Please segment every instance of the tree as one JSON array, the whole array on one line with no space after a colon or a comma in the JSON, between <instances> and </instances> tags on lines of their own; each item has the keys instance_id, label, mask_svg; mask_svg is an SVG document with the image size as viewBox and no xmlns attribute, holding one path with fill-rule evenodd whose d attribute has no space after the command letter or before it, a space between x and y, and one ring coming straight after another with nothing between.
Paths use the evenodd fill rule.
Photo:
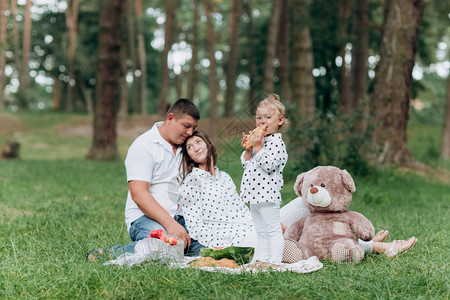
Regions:
<instances>
[{"instance_id":1,"label":"tree","mask_svg":"<svg viewBox=\"0 0 450 300\"><path fill-rule=\"evenodd\" d=\"M135 0L127 0L126 16L127 22L127 39L128 53L130 64L131 72L133 80L132 85L132 98L131 105L133 114L139 112L139 103L138 82L136 74L137 65L136 50L135 24L134 11L134 6Z\"/></svg>"},{"instance_id":2,"label":"tree","mask_svg":"<svg viewBox=\"0 0 450 300\"><path fill-rule=\"evenodd\" d=\"M87 156L88 159L97 160L116 160L119 158L116 141L117 132L117 106L119 94L120 62L120 53L121 43L120 24L121 16L124 11L125 5L125 0L102 0L101 3L98 40L98 67L96 93L96 103L94 121L94 127L93 144Z\"/></svg>"},{"instance_id":3,"label":"tree","mask_svg":"<svg viewBox=\"0 0 450 300\"><path fill-rule=\"evenodd\" d=\"M275 73L274 60L275 60L278 38L280 19L281 1L272 1L272 9L267 39L266 48L264 74L264 91L269 94L274 92L274 79Z\"/></svg>"},{"instance_id":4,"label":"tree","mask_svg":"<svg viewBox=\"0 0 450 300\"><path fill-rule=\"evenodd\" d=\"M66 102L66 112L73 112L73 92L75 85L76 80L75 79L74 65L76 46L77 48L77 34L78 16L78 12L79 0L71 0L67 2L67 7L65 13L66 19L66 23L68 30L67 60L67 74L69 78L66 91L67 91Z\"/></svg>"},{"instance_id":5,"label":"tree","mask_svg":"<svg viewBox=\"0 0 450 300\"><path fill-rule=\"evenodd\" d=\"M242 9L242 0L232 0L231 8L230 29L229 43L230 49L228 57L228 61L226 73L226 80L227 86L225 98L225 117L233 117L234 98L236 82L237 74L237 66L239 58L239 30L240 20Z\"/></svg>"},{"instance_id":6,"label":"tree","mask_svg":"<svg viewBox=\"0 0 450 300\"><path fill-rule=\"evenodd\" d=\"M250 84L248 96L248 101L250 112L256 111L256 101L253 101L255 97L255 85L256 67L254 55L254 29L252 11L252 0L245 0L244 5L245 12L248 18L247 35L247 42L248 46L247 49L248 71L248 75L250 79Z\"/></svg>"},{"instance_id":7,"label":"tree","mask_svg":"<svg viewBox=\"0 0 450 300\"><path fill-rule=\"evenodd\" d=\"M6 32L6 18L7 0L0 0L0 109L3 109L5 105L4 100L4 89L6 82L5 68L6 62L7 37Z\"/></svg>"},{"instance_id":8,"label":"tree","mask_svg":"<svg viewBox=\"0 0 450 300\"><path fill-rule=\"evenodd\" d=\"M368 0L359 0L354 2L355 6L354 12L355 16L355 21L354 32L355 40L353 44L352 67L352 98L350 106L353 110L360 102L364 103L366 99L367 87L367 74L368 44L368 18L367 14L368 6Z\"/></svg>"},{"instance_id":9,"label":"tree","mask_svg":"<svg viewBox=\"0 0 450 300\"><path fill-rule=\"evenodd\" d=\"M141 73L140 80L140 109L142 115L147 115L147 101L146 97L147 83L147 74L146 57L145 44L143 32L142 15L143 8L142 7L142 0L137 0L135 3L136 16L137 20L137 26L138 48L138 52L139 64ZM174 11L170 13L174 15ZM172 1L168 1L169 4Z\"/></svg>"},{"instance_id":10,"label":"tree","mask_svg":"<svg viewBox=\"0 0 450 300\"><path fill-rule=\"evenodd\" d=\"M379 126L374 133L374 141L380 148L380 152L377 156L378 163L402 165L414 165L415 161L406 144L406 128L409 112L412 78L412 71L415 61L415 57L417 50L418 32L423 9L423 0L412 1L408 0L392 0L386 1L385 14L385 20L383 28L383 35L380 53L380 60L376 74L375 83L371 103L375 121Z\"/></svg>"},{"instance_id":11,"label":"tree","mask_svg":"<svg viewBox=\"0 0 450 300\"><path fill-rule=\"evenodd\" d=\"M194 0L194 11L192 25L193 23L192 32L192 40L191 44L192 52L192 56L190 62L189 72L188 74L187 99L194 100L195 89L196 85L197 77L197 73L198 73L196 69L198 61L198 51L199 45L198 27L199 13L198 9L199 4L199 0Z\"/></svg>"},{"instance_id":12,"label":"tree","mask_svg":"<svg viewBox=\"0 0 450 300\"><path fill-rule=\"evenodd\" d=\"M444 122L444 129L442 135L442 142L441 157L446 160L450 159L450 74L448 75L447 76L447 83L446 106L446 110Z\"/></svg>"},{"instance_id":13,"label":"tree","mask_svg":"<svg viewBox=\"0 0 450 300\"><path fill-rule=\"evenodd\" d=\"M158 113L161 115L165 115L169 103L168 98L169 79L168 54L171 48L173 39L173 34L175 19L175 13L177 4L177 0L167 0L166 3L166 14L165 33L164 48L162 56L162 62L161 66L162 70L162 78L160 95L159 102Z\"/></svg>"},{"instance_id":14,"label":"tree","mask_svg":"<svg viewBox=\"0 0 450 300\"><path fill-rule=\"evenodd\" d=\"M211 0L204 0L204 9L206 17L207 27L206 26L207 34L207 49L209 62L210 62L208 78L209 93L210 103L210 115L211 123L210 127L211 131L211 137L213 140L217 140L218 132L218 112L217 89L216 70L216 66L215 53L214 46L216 42L216 37L212 21L212 15L213 9L212 5Z\"/></svg>"},{"instance_id":15,"label":"tree","mask_svg":"<svg viewBox=\"0 0 450 300\"><path fill-rule=\"evenodd\" d=\"M278 47L279 69L279 76L281 91L281 98L291 100L291 94L289 70L289 57L290 53L289 49L290 39L289 40L290 32L289 28L290 22L290 12L289 5L290 1L286 0L282 0L281 3L280 15L279 38Z\"/></svg>"},{"instance_id":16,"label":"tree","mask_svg":"<svg viewBox=\"0 0 450 300\"><path fill-rule=\"evenodd\" d=\"M30 96L30 87L29 64L29 59L31 47L31 29L32 25L31 18L31 12L32 0L27 0L26 2L24 14L23 44L22 45L22 57L18 70L19 68L20 95L21 94L19 105L20 107L25 108L28 104Z\"/></svg>"},{"instance_id":17,"label":"tree","mask_svg":"<svg viewBox=\"0 0 450 300\"><path fill-rule=\"evenodd\" d=\"M129 23L127 19L129 13L125 12L122 16L121 24L126 24L127 30L122 30L121 35L121 40L122 45L120 51L120 81L119 79L120 85L120 106L118 112L118 119L123 120L128 116L128 98L127 79L126 81L127 73L127 63L128 59L127 54L127 47L124 46L128 44L127 33ZM129 0L125 0L127 1L126 6L127 7L126 11L128 11Z\"/></svg>"},{"instance_id":18,"label":"tree","mask_svg":"<svg viewBox=\"0 0 450 300\"><path fill-rule=\"evenodd\" d=\"M349 113L350 109L350 100L351 96L350 85L350 67L349 69L346 63L347 45L349 41L349 37L348 33L349 23L351 12L351 0L339 0L339 26L340 56L342 58L342 62L340 76L340 99L339 104L340 112L344 114Z\"/></svg>"},{"instance_id":19,"label":"tree","mask_svg":"<svg viewBox=\"0 0 450 300\"><path fill-rule=\"evenodd\" d=\"M315 91L314 78L312 74L313 65L314 67L312 48L312 42L309 25L309 15L307 5L307 0L296 0L294 3L294 12L293 53L293 100L296 104L302 118L309 119L313 118L316 110Z\"/></svg>"}]
</instances>

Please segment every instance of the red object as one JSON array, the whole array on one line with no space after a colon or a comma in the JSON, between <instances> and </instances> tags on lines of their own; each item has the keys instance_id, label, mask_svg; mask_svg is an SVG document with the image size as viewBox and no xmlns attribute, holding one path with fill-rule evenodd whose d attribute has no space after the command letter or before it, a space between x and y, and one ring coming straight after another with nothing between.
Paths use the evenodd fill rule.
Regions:
<instances>
[{"instance_id":1,"label":"red object","mask_svg":"<svg viewBox=\"0 0 450 300\"><path fill-rule=\"evenodd\" d=\"M148 236L148 238L156 238L161 240L165 242L170 245L177 245L178 243L178 239L177 241L176 237L170 236L166 236L164 231L161 229L157 229L159 230L153 230Z\"/></svg>"},{"instance_id":2,"label":"red object","mask_svg":"<svg viewBox=\"0 0 450 300\"><path fill-rule=\"evenodd\" d=\"M166 243L170 244L171 245L177 245L178 243L177 239L176 238L172 236L168 236L166 239Z\"/></svg>"},{"instance_id":3,"label":"red object","mask_svg":"<svg viewBox=\"0 0 450 300\"><path fill-rule=\"evenodd\" d=\"M159 230L153 230L148 237L162 239L164 239L165 235L164 231L161 229L157 229Z\"/></svg>"}]
</instances>

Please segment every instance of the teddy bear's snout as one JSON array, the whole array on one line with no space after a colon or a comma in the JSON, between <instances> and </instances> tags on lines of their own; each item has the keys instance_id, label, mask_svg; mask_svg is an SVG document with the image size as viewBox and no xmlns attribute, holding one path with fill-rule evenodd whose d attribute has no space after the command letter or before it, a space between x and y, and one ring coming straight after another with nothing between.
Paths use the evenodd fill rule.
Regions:
<instances>
[{"instance_id":1,"label":"teddy bear's snout","mask_svg":"<svg viewBox=\"0 0 450 300\"><path fill-rule=\"evenodd\" d=\"M322 207L326 207L330 205L331 201L331 197L327 190L324 188L314 186L310 188L308 193L307 198L308 203L314 206Z\"/></svg>"}]
</instances>

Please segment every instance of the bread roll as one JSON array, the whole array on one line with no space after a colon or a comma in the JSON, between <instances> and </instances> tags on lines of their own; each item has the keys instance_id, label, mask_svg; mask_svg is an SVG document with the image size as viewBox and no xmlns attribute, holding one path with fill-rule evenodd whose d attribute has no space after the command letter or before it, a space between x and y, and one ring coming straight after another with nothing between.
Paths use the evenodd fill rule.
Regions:
<instances>
[{"instance_id":1,"label":"bread roll","mask_svg":"<svg viewBox=\"0 0 450 300\"><path fill-rule=\"evenodd\" d=\"M254 135L257 134L261 136L265 136L267 133L267 126L261 125L250 132L248 136L246 141L245 148L248 149L253 146L252 145L251 140Z\"/></svg>"}]
</instances>

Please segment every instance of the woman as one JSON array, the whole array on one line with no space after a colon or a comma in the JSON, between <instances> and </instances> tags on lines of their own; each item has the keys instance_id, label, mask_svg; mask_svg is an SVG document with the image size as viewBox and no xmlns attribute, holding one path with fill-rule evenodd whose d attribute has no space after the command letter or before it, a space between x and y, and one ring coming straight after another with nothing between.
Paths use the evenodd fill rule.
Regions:
<instances>
[{"instance_id":1,"label":"woman","mask_svg":"<svg viewBox=\"0 0 450 300\"><path fill-rule=\"evenodd\" d=\"M195 131L185 142L182 146L183 156L182 163L180 167L183 181L180 193L179 204L184 216L185 224L190 236L206 247L247 246L256 247L256 235L249 210L237 193L235 184L227 173L219 170L216 166L217 156L215 147L207 134L201 131ZM415 242L415 238L392 242L384 242L389 232L382 230L376 234L373 240L369 242L362 242L366 253L383 253L391 257L412 247ZM302 201L298 198L281 208L281 214L282 222L288 225L294 222L294 217L299 218L307 212Z\"/></svg>"},{"instance_id":2,"label":"woman","mask_svg":"<svg viewBox=\"0 0 450 300\"><path fill-rule=\"evenodd\" d=\"M182 145L183 158L181 168L181 173L183 177L183 182L180 192L179 204L183 212L186 227L192 239L207 247L246 246L255 246L256 237L250 213L248 209L237 193L235 185L229 175L216 167L217 156L215 147L205 132L197 131Z\"/></svg>"}]
</instances>

